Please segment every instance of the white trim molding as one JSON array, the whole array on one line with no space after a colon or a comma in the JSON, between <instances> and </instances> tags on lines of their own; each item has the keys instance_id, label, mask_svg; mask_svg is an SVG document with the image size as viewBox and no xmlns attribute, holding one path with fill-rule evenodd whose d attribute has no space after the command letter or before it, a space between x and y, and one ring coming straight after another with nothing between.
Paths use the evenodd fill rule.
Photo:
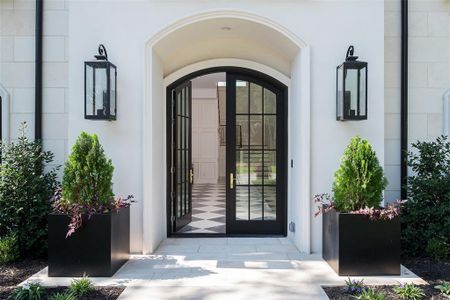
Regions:
<instances>
[{"instance_id":1,"label":"white trim molding","mask_svg":"<svg viewBox=\"0 0 450 300\"><path fill-rule=\"evenodd\" d=\"M2 134L2 141L6 143L10 142L10 96L8 92L4 86L0 84L0 96L1 100L2 116L2 122L1 126Z\"/></svg>"}]
</instances>

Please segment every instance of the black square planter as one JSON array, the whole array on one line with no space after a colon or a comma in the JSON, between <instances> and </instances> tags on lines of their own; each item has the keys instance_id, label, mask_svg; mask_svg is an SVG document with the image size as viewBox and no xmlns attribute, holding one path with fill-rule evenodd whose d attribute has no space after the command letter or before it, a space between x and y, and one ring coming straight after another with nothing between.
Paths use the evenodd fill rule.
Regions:
<instances>
[{"instance_id":1,"label":"black square planter","mask_svg":"<svg viewBox=\"0 0 450 300\"><path fill-rule=\"evenodd\" d=\"M377 276L400 275L400 222L399 217L389 220L370 220L368 216L358 214L340 213L334 210L323 213L323 257L327 262L335 271L339 276Z\"/></svg>"},{"instance_id":2,"label":"black square planter","mask_svg":"<svg viewBox=\"0 0 450 300\"><path fill-rule=\"evenodd\" d=\"M83 215L83 222L82 227L75 231L70 237L66 238L66 234L68 229L69 219L68 215L58 214L51 214L48 218L48 275L51 277L76 277L86 275L93 277L110 277L129 259L130 239L130 208L126 207L117 212L106 214L96 214L89 217Z\"/></svg>"}]
</instances>

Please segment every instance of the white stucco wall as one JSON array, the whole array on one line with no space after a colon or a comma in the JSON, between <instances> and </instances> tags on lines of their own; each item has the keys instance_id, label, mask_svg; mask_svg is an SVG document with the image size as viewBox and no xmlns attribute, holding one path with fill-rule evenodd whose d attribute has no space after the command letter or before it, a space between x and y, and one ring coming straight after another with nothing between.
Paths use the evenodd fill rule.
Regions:
<instances>
[{"instance_id":1,"label":"white stucco wall","mask_svg":"<svg viewBox=\"0 0 450 300\"><path fill-rule=\"evenodd\" d=\"M431 140L442 134L442 115L443 111L442 96L450 86L450 2L446 0L409 0L409 25L408 96L409 100L408 119L408 141L409 145L419 140ZM385 146L385 172L389 182L385 195L387 200L391 201L400 198L400 98L401 25L400 1L386 0L385 11Z\"/></svg>"},{"instance_id":2,"label":"white stucco wall","mask_svg":"<svg viewBox=\"0 0 450 300\"><path fill-rule=\"evenodd\" d=\"M34 101L35 97L34 90L35 32L35 0L0 0L0 82L10 93L10 133L11 139L17 138L19 125L23 122L28 122L28 136L34 139ZM44 5L43 52L43 143L44 149L52 151L55 155L53 165L63 165L67 155L67 136L68 132L67 125L67 116L68 106L66 101L68 97L68 49L67 45L68 23L67 3L63 0L47 0Z\"/></svg>"}]
</instances>

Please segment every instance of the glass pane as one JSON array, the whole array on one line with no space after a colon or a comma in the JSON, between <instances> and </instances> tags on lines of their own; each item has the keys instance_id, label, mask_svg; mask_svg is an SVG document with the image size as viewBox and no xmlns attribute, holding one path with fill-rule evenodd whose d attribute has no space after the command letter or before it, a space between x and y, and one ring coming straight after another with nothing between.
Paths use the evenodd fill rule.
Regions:
<instances>
[{"instance_id":1,"label":"glass pane","mask_svg":"<svg viewBox=\"0 0 450 300\"><path fill-rule=\"evenodd\" d=\"M94 114L99 115L105 115L105 109L104 105L106 104L107 96L107 78L106 69L104 68L94 68L95 72L95 100L95 110Z\"/></svg>"},{"instance_id":2,"label":"glass pane","mask_svg":"<svg viewBox=\"0 0 450 300\"><path fill-rule=\"evenodd\" d=\"M115 106L116 88L116 83L115 68L110 67L110 113L111 115L115 115Z\"/></svg>"},{"instance_id":3,"label":"glass pane","mask_svg":"<svg viewBox=\"0 0 450 300\"><path fill-rule=\"evenodd\" d=\"M253 220L262 220L262 203L263 187L261 186L251 186L250 189L250 219Z\"/></svg>"},{"instance_id":4,"label":"glass pane","mask_svg":"<svg viewBox=\"0 0 450 300\"><path fill-rule=\"evenodd\" d=\"M248 83L244 81L237 81L236 84L236 113L247 113L249 112L248 107Z\"/></svg>"},{"instance_id":5,"label":"glass pane","mask_svg":"<svg viewBox=\"0 0 450 300\"><path fill-rule=\"evenodd\" d=\"M177 148L180 149L182 148L182 143L181 145L182 139L181 140L182 135L182 117L178 116L177 117Z\"/></svg>"},{"instance_id":6,"label":"glass pane","mask_svg":"<svg viewBox=\"0 0 450 300\"><path fill-rule=\"evenodd\" d=\"M183 182L181 185L181 195L182 193L180 208L181 206L181 216L185 215L184 206L185 201L186 197L185 188L186 188L186 184Z\"/></svg>"},{"instance_id":7,"label":"glass pane","mask_svg":"<svg viewBox=\"0 0 450 300\"><path fill-rule=\"evenodd\" d=\"M267 185L275 185L276 183L276 151L265 151L264 154L264 184Z\"/></svg>"},{"instance_id":8,"label":"glass pane","mask_svg":"<svg viewBox=\"0 0 450 300\"><path fill-rule=\"evenodd\" d=\"M251 115L250 118L250 145L254 145L261 146L263 145L262 136L263 136L262 131L263 133L262 126L262 116L260 115Z\"/></svg>"},{"instance_id":9,"label":"glass pane","mask_svg":"<svg viewBox=\"0 0 450 300\"><path fill-rule=\"evenodd\" d=\"M181 105L182 105L181 93L177 93L176 96L177 103L176 104L176 113L177 115L181 115L181 111L182 109Z\"/></svg>"},{"instance_id":10,"label":"glass pane","mask_svg":"<svg viewBox=\"0 0 450 300\"><path fill-rule=\"evenodd\" d=\"M276 113L276 96L272 91L265 89L264 90L264 113Z\"/></svg>"},{"instance_id":11,"label":"glass pane","mask_svg":"<svg viewBox=\"0 0 450 300\"><path fill-rule=\"evenodd\" d=\"M358 89L357 91L358 83L358 70L356 69L347 69L346 71L345 82L345 91L344 108L348 115L352 117L352 116L356 116L357 109L357 105Z\"/></svg>"},{"instance_id":12,"label":"glass pane","mask_svg":"<svg viewBox=\"0 0 450 300\"><path fill-rule=\"evenodd\" d=\"M185 94L185 89L183 88L180 93L181 97L181 115L185 115L186 110L185 105L186 107Z\"/></svg>"},{"instance_id":13,"label":"glass pane","mask_svg":"<svg viewBox=\"0 0 450 300\"><path fill-rule=\"evenodd\" d=\"M262 87L256 84L252 83L250 83L250 113L262 113Z\"/></svg>"},{"instance_id":14,"label":"glass pane","mask_svg":"<svg viewBox=\"0 0 450 300\"><path fill-rule=\"evenodd\" d=\"M181 188L182 188L181 184L177 184L177 217L181 217L181 207L182 195Z\"/></svg>"},{"instance_id":15,"label":"glass pane","mask_svg":"<svg viewBox=\"0 0 450 300\"><path fill-rule=\"evenodd\" d=\"M236 147L238 150L241 146L247 148L245 147L249 145L249 137L248 139L249 134L248 121L249 117L246 115L237 115L236 118Z\"/></svg>"},{"instance_id":16,"label":"glass pane","mask_svg":"<svg viewBox=\"0 0 450 300\"><path fill-rule=\"evenodd\" d=\"M182 177L181 170L181 166L182 162L181 157L182 150L177 150L177 171L176 169L177 177L177 182L180 183L181 181L181 175Z\"/></svg>"},{"instance_id":17,"label":"glass pane","mask_svg":"<svg viewBox=\"0 0 450 300\"><path fill-rule=\"evenodd\" d=\"M360 110L359 115L365 116L366 114L366 68L364 68L360 70Z\"/></svg>"},{"instance_id":18,"label":"glass pane","mask_svg":"<svg viewBox=\"0 0 450 300\"><path fill-rule=\"evenodd\" d=\"M250 151L249 156L250 167L249 171L250 175L250 184L254 185L258 185L262 184L262 179L264 175L262 159L263 154L262 151L256 151L252 150L254 151Z\"/></svg>"},{"instance_id":19,"label":"glass pane","mask_svg":"<svg viewBox=\"0 0 450 300\"><path fill-rule=\"evenodd\" d=\"M249 151L246 150L242 151L236 151L236 184L239 185L247 185L249 180L249 173L248 156L248 152Z\"/></svg>"},{"instance_id":20,"label":"glass pane","mask_svg":"<svg viewBox=\"0 0 450 300\"><path fill-rule=\"evenodd\" d=\"M276 220L276 187L274 186L264 186L264 220Z\"/></svg>"},{"instance_id":21,"label":"glass pane","mask_svg":"<svg viewBox=\"0 0 450 300\"><path fill-rule=\"evenodd\" d=\"M237 186L236 189L236 220L248 220L249 214L248 206L249 196L248 186Z\"/></svg>"},{"instance_id":22,"label":"glass pane","mask_svg":"<svg viewBox=\"0 0 450 300\"><path fill-rule=\"evenodd\" d=\"M94 93L93 78L93 69L90 65L86 65L86 75L85 73L86 79L86 92L85 90L86 96L86 114L89 115L95 115Z\"/></svg>"},{"instance_id":23,"label":"glass pane","mask_svg":"<svg viewBox=\"0 0 450 300\"><path fill-rule=\"evenodd\" d=\"M276 149L276 116L274 115L265 115L264 118L264 148L267 149Z\"/></svg>"},{"instance_id":24,"label":"glass pane","mask_svg":"<svg viewBox=\"0 0 450 300\"><path fill-rule=\"evenodd\" d=\"M340 118L344 117L343 116L343 67L342 65L338 67L337 72L337 111L337 116Z\"/></svg>"},{"instance_id":25,"label":"glass pane","mask_svg":"<svg viewBox=\"0 0 450 300\"><path fill-rule=\"evenodd\" d=\"M184 90L185 90L185 99L184 97L186 104L186 111L185 115L188 117L190 117L190 104L192 104L188 101L189 95L189 90L187 86Z\"/></svg>"}]
</instances>

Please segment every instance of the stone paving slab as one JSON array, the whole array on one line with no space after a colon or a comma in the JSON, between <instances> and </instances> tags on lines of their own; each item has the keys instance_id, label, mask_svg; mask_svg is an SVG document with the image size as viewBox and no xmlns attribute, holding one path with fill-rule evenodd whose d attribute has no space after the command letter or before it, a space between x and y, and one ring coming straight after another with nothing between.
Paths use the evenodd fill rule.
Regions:
<instances>
[{"instance_id":1,"label":"stone paving slab","mask_svg":"<svg viewBox=\"0 0 450 300\"><path fill-rule=\"evenodd\" d=\"M342 285L347 277L339 277L318 254L307 255L300 253L288 238L181 238L164 240L153 255L134 255L112 278L91 278L96 285L101 286L111 285L127 287L119 299L201 299L205 300L230 299L328 299L320 286ZM401 276L392 276L384 277L378 276L364 277L364 281L367 285L410 283L422 284L426 283L403 266ZM26 281L38 281L47 286L67 286L73 278L51 278L47 276L47 269L43 269Z\"/></svg>"}]
</instances>

